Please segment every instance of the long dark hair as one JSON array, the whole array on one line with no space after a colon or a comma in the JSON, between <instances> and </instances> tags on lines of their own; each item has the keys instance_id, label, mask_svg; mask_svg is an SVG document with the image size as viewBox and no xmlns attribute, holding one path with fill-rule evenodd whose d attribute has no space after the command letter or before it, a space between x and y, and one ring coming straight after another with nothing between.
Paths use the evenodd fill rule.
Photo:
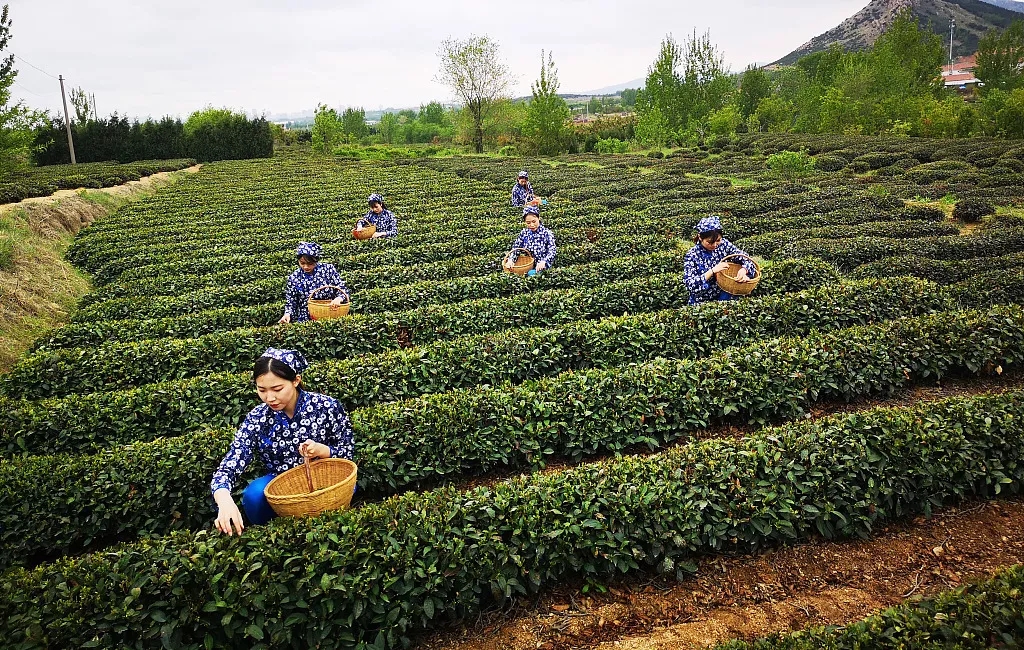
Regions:
<instances>
[{"instance_id":1,"label":"long dark hair","mask_svg":"<svg viewBox=\"0 0 1024 650\"><path fill-rule=\"evenodd\" d=\"M724 236L722 230L714 230L699 234L695 235L694 243L697 244L703 239L712 239L712 241L716 241Z\"/></svg>"}]
</instances>

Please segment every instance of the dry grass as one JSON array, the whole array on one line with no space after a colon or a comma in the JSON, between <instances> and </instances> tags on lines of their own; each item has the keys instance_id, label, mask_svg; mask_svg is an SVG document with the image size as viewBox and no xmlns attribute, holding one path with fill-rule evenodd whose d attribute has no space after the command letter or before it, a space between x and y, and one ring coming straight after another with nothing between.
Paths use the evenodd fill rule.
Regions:
<instances>
[{"instance_id":1,"label":"dry grass","mask_svg":"<svg viewBox=\"0 0 1024 650\"><path fill-rule=\"evenodd\" d=\"M96 190L61 191L54 196L27 200L20 203L0 206L0 242L4 255L0 255L0 371L7 371L36 338L65 322L77 301L91 289L90 280L63 258L76 233L96 219L139 197L152 193L183 175L197 171L197 167L181 172L159 174L121 186Z\"/></svg>"}]
</instances>

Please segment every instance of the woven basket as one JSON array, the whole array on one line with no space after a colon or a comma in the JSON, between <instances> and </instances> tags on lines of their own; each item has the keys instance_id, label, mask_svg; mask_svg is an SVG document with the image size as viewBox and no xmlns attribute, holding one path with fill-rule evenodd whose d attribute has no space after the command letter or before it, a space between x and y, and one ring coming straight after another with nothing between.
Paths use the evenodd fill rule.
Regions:
<instances>
[{"instance_id":1,"label":"woven basket","mask_svg":"<svg viewBox=\"0 0 1024 650\"><path fill-rule=\"evenodd\" d=\"M273 478L267 485L264 493L273 510L280 516L314 516L326 511L347 509L350 505L354 492L357 475L357 465L350 460L331 458L310 462L307 456L303 465L288 470Z\"/></svg>"},{"instance_id":2,"label":"woven basket","mask_svg":"<svg viewBox=\"0 0 1024 650\"><path fill-rule=\"evenodd\" d=\"M505 255L504 262L514 258L514 262L510 269L503 264L503 268L508 272L523 276L535 266L535 260L530 251L523 248L516 248Z\"/></svg>"},{"instance_id":3,"label":"woven basket","mask_svg":"<svg viewBox=\"0 0 1024 650\"><path fill-rule=\"evenodd\" d=\"M327 320L341 318L348 315L350 310L350 303L346 302L342 304L335 309L331 309L331 300L316 300L312 298L316 293L324 289L334 288L345 293L341 287L330 285L326 285L312 291L307 303L309 313L312 320Z\"/></svg>"},{"instance_id":4,"label":"woven basket","mask_svg":"<svg viewBox=\"0 0 1024 650\"><path fill-rule=\"evenodd\" d=\"M726 256L723 260L731 258L744 258L750 261L754 266L757 274L747 282L742 283L737 281L738 272L743 267L739 261L729 262L727 270L715 274L717 283L719 288L733 295L746 295L750 294L760 281L762 275L760 265L752 258L744 254L737 253Z\"/></svg>"},{"instance_id":5,"label":"woven basket","mask_svg":"<svg viewBox=\"0 0 1024 650\"><path fill-rule=\"evenodd\" d=\"M353 230L353 235L355 239L360 240L366 240L372 238L376 231L376 226L372 224L368 224L360 230Z\"/></svg>"}]
</instances>

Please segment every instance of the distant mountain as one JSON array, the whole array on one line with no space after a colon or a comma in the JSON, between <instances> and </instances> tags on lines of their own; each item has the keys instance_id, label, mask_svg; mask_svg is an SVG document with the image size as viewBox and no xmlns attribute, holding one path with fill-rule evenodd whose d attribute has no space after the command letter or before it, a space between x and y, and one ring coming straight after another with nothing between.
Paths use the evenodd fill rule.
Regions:
<instances>
[{"instance_id":1,"label":"distant mountain","mask_svg":"<svg viewBox=\"0 0 1024 650\"><path fill-rule=\"evenodd\" d=\"M985 2L978 0L872 0L865 8L833 29L812 39L775 63L782 65L790 65L803 56L827 49L834 43L838 43L848 50L859 50L869 48L902 10L909 7L917 17L919 24L945 36L947 44L950 17L956 18L956 31L954 35L954 55L967 55L976 52L979 38L992 28L1004 29L1014 21L1021 19L1021 14L996 5L1012 4L1024 7L1024 2L1013 2L1009 0L992 0Z\"/></svg>"},{"instance_id":2,"label":"distant mountain","mask_svg":"<svg viewBox=\"0 0 1024 650\"><path fill-rule=\"evenodd\" d=\"M640 78L628 82L593 90L581 92L565 93L566 95L580 96L609 95L618 93L628 88L633 88L638 89L644 87L646 78Z\"/></svg>"},{"instance_id":3,"label":"distant mountain","mask_svg":"<svg viewBox=\"0 0 1024 650\"><path fill-rule=\"evenodd\" d=\"M1015 12L1024 13L1024 2L1017 0L984 0L984 2L1010 10Z\"/></svg>"}]
</instances>

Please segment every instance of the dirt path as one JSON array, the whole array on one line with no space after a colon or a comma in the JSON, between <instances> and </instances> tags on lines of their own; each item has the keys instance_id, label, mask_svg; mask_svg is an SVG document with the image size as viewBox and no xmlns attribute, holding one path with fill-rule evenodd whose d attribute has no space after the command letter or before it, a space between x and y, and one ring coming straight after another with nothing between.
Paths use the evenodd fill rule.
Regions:
<instances>
[{"instance_id":1,"label":"dirt path","mask_svg":"<svg viewBox=\"0 0 1024 650\"><path fill-rule=\"evenodd\" d=\"M1024 497L1004 501L970 504L883 528L870 540L835 542L818 540L754 555L702 557L697 575L681 583L648 575L619 580L584 595L582 583L568 583L544 592L533 606L518 604L511 612L488 612L463 624L420 638L419 647L434 650L511 650L573 648L649 650L704 648L729 639L750 639L776 632L793 631L815 625L850 623L913 596L933 594L1024 561L1024 545L1019 532L1024 526ZM938 386L914 387L891 398L861 401L848 405L821 405L814 417L878 406L894 406L1024 387L1024 375L1009 376L961 379ZM718 431L717 435L743 435L738 431Z\"/></svg>"},{"instance_id":2,"label":"dirt path","mask_svg":"<svg viewBox=\"0 0 1024 650\"><path fill-rule=\"evenodd\" d=\"M180 175L197 173L202 165L197 165L173 172L160 172L125 184L97 189L60 190L49 196L29 198L20 202L0 205L0 217L14 212L37 234L53 239L69 233L74 234L95 220L138 196L150 193L173 182Z\"/></svg>"}]
</instances>

